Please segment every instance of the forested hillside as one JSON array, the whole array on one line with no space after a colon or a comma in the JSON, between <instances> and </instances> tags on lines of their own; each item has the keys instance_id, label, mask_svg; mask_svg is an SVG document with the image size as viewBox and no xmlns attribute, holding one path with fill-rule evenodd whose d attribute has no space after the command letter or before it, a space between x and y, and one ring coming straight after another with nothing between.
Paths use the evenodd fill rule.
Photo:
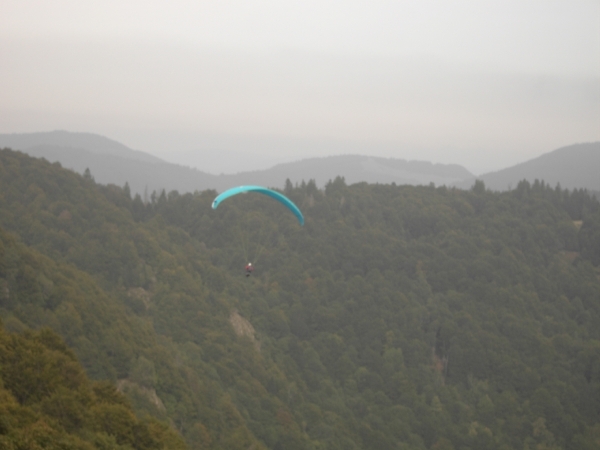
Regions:
<instances>
[{"instance_id":1,"label":"forested hillside","mask_svg":"<svg viewBox=\"0 0 600 450\"><path fill-rule=\"evenodd\" d=\"M303 211L307 222L303 228L280 204L260 195L240 195L211 210L214 191L191 194L157 193L145 205L139 196L132 199L128 187L102 186L58 166L4 149L0 155L0 312L6 331L19 332L44 326L59 332L93 380L107 380L127 394L141 422L159 429L161 421L183 436L191 449L597 449L600 445L600 204L584 191L566 191L539 183L522 182L511 192L493 193L480 182L467 191L446 188L358 184L349 186L339 177L320 191L313 182L285 186L285 192ZM257 269L246 279L242 268L250 259ZM23 338L43 343L46 331ZM0 372L8 388L4 362ZM1 339L21 339L10 333ZM8 434L0 424L0 438Z\"/></svg>"},{"instance_id":2,"label":"forested hillside","mask_svg":"<svg viewBox=\"0 0 600 450\"><path fill-rule=\"evenodd\" d=\"M151 418L141 421L136 418L127 400L110 382L90 382L75 357L58 335L47 329L35 333L27 332L22 335L8 334L0 327L0 448L7 450L30 449L74 449L81 450L104 449L127 450L155 449L174 450L185 448L185 444L175 431Z\"/></svg>"}]
</instances>

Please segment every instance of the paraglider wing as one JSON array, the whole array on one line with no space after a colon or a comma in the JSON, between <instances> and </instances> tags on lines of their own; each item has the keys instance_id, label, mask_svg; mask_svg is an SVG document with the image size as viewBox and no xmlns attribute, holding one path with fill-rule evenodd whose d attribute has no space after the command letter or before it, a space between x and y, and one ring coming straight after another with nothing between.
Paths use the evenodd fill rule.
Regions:
<instances>
[{"instance_id":1,"label":"paraglider wing","mask_svg":"<svg viewBox=\"0 0 600 450\"><path fill-rule=\"evenodd\" d=\"M299 209L292 201L282 194L278 192L259 186L240 186L238 187L232 188L222 193L215 198L212 204L212 208L216 209L223 200L235 195L246 192L257 192L271 197L277 200L290 209L297 218L301 226L304 224L304 217Z\"/></svg>"}]
</instances>

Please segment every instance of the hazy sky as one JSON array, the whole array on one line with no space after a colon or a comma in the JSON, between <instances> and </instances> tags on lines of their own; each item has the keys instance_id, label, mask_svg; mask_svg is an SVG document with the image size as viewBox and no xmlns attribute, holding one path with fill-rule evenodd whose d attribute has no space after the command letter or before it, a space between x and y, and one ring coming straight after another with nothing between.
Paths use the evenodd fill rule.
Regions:
<instances>
[{"instance_id":1,"label":"hazy sky","mask_svg":"<svg viewBox=\"0 0 600 450\"><path fill-rule=\"evenodd\" d=\"M461 164L476 173L503 168L571 143L600 140L600 0L406 1L304 1L65 0L1 0L0 11L0 133L62 130L95 132L168 160L212 171L233 171L301 157L353 153Z\"/></svg>"}]
</instances>

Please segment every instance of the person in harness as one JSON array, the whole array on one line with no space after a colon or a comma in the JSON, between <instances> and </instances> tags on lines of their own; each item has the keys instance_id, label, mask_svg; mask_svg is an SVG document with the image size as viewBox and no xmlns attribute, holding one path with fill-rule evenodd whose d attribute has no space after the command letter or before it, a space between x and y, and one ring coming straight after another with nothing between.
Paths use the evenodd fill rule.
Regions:
<instances>
[{"instance_id":1,"label":"person in harness","mask_svg":"<svg viewBox=\"0 0 600 450\"><path fill-rule=\"evenodd\" d=\"M251 262L250 262L246 265L245 269L246 273L246 277L249 277L252 273L254 269Z\"/></svg>"}]
</instances>

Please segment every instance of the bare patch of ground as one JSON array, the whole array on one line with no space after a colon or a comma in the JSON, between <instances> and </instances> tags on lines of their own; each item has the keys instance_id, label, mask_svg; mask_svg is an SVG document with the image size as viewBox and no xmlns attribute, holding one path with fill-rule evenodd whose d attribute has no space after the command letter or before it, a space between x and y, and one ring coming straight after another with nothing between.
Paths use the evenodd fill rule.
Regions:
<instances>
[{"instance_id":1,"label":"bare patch of ground","mask_svg":"<svg viewBox=\"0 0 600 450\"><path fill-rule=\"evenodd\" d=\"M252 342L257 351L260 351L260 344L256 338L255 334L255 330L250 322L246 319L242 317L235 308L230 315L229 320L237 336L245 336L249 338Z\"/></svg>"}]
</instances>

